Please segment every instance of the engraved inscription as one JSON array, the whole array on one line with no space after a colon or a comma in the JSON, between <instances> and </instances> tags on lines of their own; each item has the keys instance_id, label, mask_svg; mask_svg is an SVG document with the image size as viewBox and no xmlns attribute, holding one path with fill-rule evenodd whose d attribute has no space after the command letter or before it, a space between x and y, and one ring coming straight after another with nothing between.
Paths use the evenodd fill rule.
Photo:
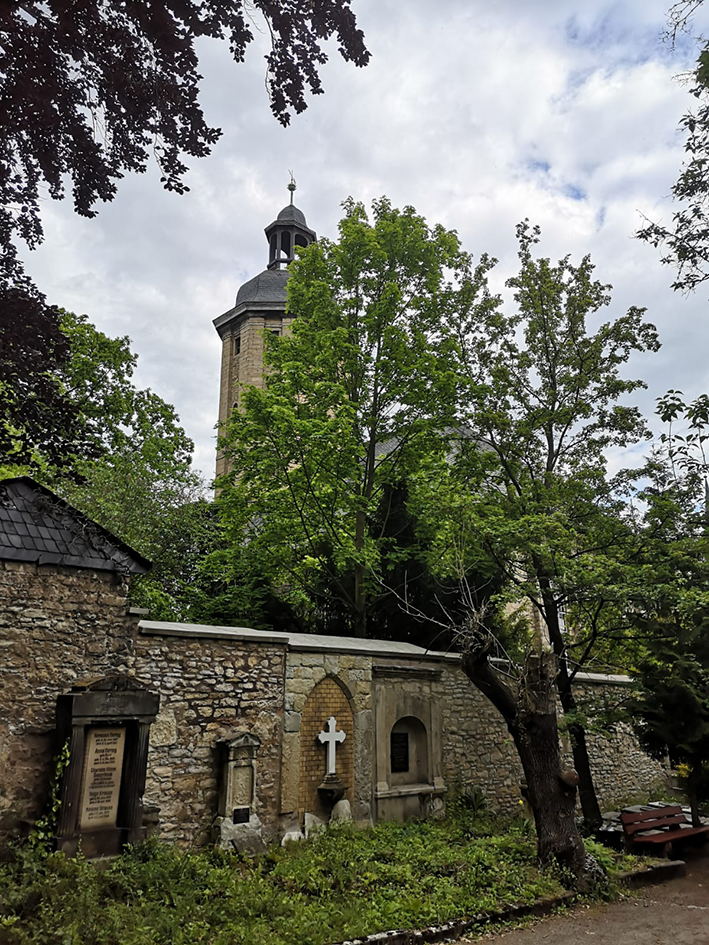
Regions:
<instances>
[{"instance_id":1,"label":"engraved inscription","mask_svg":"<svg viewBox=\"0 0 709 945\"><path fill-rule=\"evenodd\" d=\"M245 766L240 766L232 765L230 773L229 794L227 804L227 810L239 807L250 807L252 802L253 788L253 770L251 765Z\"/></svg>"},{"instance_id":2,"label":"engraved inscription","mask_svg":"<svg viewBox=\"0 0 709 945\"><path fill-rule=\"evenodd\" d=\"M88 730L82 785L80 829L89 830L116 826L125 741L125 728L93 728Z\"/></svg>"}]
</instances>

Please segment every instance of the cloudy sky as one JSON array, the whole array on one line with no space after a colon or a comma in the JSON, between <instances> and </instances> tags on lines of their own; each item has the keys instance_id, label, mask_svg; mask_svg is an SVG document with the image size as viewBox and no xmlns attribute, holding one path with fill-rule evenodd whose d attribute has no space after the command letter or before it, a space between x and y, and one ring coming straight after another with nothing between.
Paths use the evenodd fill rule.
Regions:
<instances>
[{"instance_id":1,"label":"cloudy sky","mask_svg":"<svg viewBox=\"0 0 709 945\"><path fill-rule=\"evenodd\" d=\"M298 184L296 201L317 233L334 237L342 200L349 195L367 202L385 193L397 205L412 204L430 220L457 230L467 250L498 256L500 278L513 274L515 263L514 224L526 216L543 227L543 255L592 254L599 278L614 285L613 311L619 314L632 304L644 306L661 332L662 352L638 360L631 369L650 383L641 405L650 414L654 398L673 386L692 396L709 390L709 287L688 299L669 290L673 272L659 264L658 252L631 237L643 218L667 218L671 212L669 193L683 156L677 122L691 101L686 88L672 78L688 68L696 52L687 41L673 51L661 39L668 0L495 0L352 0L373 58L364 71L344 63L335 52L322 74L325 91L285 130L270 115L264 83L265 36L253 45L247 64L233 65L223 44L202 46L203 100L207 120L225 131L210 157L192 164L189 194L179 196L161 191L156 170L124 180L117 198L89 222L72 215L70 201L44 204L46 244L26 257L28 269L51 302L87 315L103 332L129 336L140 360L135 381L173 403L196 446L195 463L209 478L213 473L221 346L211 320L231 307L239 285L264 268L268 252L263 230L287 201L288 169L293 168ZM694 27L707 33L708 3Z\"/></svg>"}]
</instances>

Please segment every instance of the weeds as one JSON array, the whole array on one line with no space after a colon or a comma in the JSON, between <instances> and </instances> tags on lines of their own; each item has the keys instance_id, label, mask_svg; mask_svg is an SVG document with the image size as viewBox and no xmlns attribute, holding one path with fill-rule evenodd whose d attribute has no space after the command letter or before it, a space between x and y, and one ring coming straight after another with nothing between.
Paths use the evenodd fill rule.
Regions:
<instances>
[{"instance_id":1,"label":"weeds","mask_svg":"<svg viewBox=\"0 0 709 945\"><path fill-rule=\"evenodd\" d=\"M0 945L195 945L324 945L392 928L417 928L563 892L558 875L536 869L534 837L523 823L512 824L504 833L491 833L491 821L461 808L446 822L386 823L365 831L349 825L337 826L304 843L272 848L259 859L246 859L219 851L184 852L152 840L128 851L101 873L85 861L22 846L15 847L10 861L0 866Z\"/></svg>"}]
</instances>

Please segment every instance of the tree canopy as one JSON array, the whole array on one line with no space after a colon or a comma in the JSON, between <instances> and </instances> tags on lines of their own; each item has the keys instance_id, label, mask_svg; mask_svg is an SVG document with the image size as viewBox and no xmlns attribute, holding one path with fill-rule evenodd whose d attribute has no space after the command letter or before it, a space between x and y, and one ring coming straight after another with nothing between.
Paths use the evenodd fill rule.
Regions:
<instances>
[{"instance_id":1,"label":"tree canopy","mask_svg":"<svg viewBox=\"0 0 709 945\"><path fill-rule=\"evenodd\" d=\"M643 320L643 310L634 308L607 323L591 324L610 303L609 287L594 279L592 261L587 257L576 267L567 256L555 264L534 254L540 231L524 221L518 228L520 270L506 284L514 293L513 305L479 291L463 316L448 326L458 384L456 426L463 434L451 456L449 475L433 475L428 482L440 491L424 497L421 513L428 507L439 522L438 539L430 550L440 572L463 572L470 557L478 568L481 554L504 579L506 604L526 603L533 632L549 640L558 661L557 684L572 738L584 814L591 826L600 816L572 682L580 666L587 667L608 609L615 615L626 591L627 563L636 549L635 537L625 517L627 475L607 476L607 451L634 444L649 434L637 408L622 401L645 384L640 380L623 378L622 369L633 352L656 351L659 345L654 327Z\"/></svg>"},{"instance_id":2,"label":"tree canopy","mask_svg":"<svg viewBox=\"0 0 709 945\"><path fill-rule=\"evenodd\" d=\"M31 474L152 561L153 572L133 581L132 598L150 604L154 616L185 617L190 601L188 588L201 560L218 546L220 533L216 517L205 499L201 478L191 467L193 447L173 408L152 391L136 388L132 379L137 360L127 337L112 338L96 329L85 316L59 311L61 363L52 368L46 363L38 373L50 390L62 398L72 422L72 429L62 428L60 441L49 442L40 424L23 428L21 440L26 450L11 449L4 464L0 465L0 476ZM55 460L57 442L61 447L60 461Z\"/></svg>"},{"instance_id":3,"label":"tree canopy","mask_svg":"<svg viewBox=\"0 0 709 945\"><path fill-rule=\"evenodd\" d=\"M686 292L693 291L709 278L709 44L703 39L697 39L701 49L694 69L685 77L697 107L687 111L680 121L680 127L685 135L684 149L686 157L671 193L678 206L669 222L647 220L636 236L662 250L661 262L675 269L675 278L672 284L673 289ZM667 37L673 44L678 34L691 32L691 19L705 0L679 0L669 9Z\"/></svg>"},{"instance_id":4,"label":"tree canopy","mask_svg":"<svg viewBox=\"0 0 709 945\"><path fill-rule=\"evenodd\" d=\"M39 194L43 186L54 199L64 196L65 182L71 180L75 212L93 217L95 201L113 199L118 181L127 171L145 171L149 159L157 159L166 189L184 191L185 158L206 156L222 132L206 123L200 103L200 80L197 45L202 38L226 41L236 63L243 61L261 15L272 41L266 65L271 110L281 123L288 124L291 111L300 112L307 108L306 94L323 92L318 69L328 60L323 43L334 36L341 56L363 67L370 57L348 0L319 0L304 5L296 0L259 0L251 5L241 0L154 0L150 3L88 0L78 4L72 0L9 0L0 13L0 247L7 251L15 232L32 247L42 239Z\"/></svg>"},{"instance_id":5,"label":"tree canopy","mask_svg":"<svg viewBox=\"0 0 709 945\"><path fill-rule=\"evenodd\" d=\"M373 602L388 594L383 574L399 562L402 552L398 539L408 520L401 503L402 488L429 451L443 448L441 434L454 388L441 342L440 323L448 317L466 262L456 236L439 226L430 228L411 207L396 211L385 198L374 203L371 222L362 204L347 200L338 243L322 240L308 247L292 266L288 286L288 314L295 318L291 337L267 336L267 375L265 389L247 389L222 438L233 472L221 484L221 503L232 545L257 547L274 584L305 605L325 607L333 597L348 631L365 636ZM411 539L406 554L414 558Z\"/></svg>"}]
</instances>

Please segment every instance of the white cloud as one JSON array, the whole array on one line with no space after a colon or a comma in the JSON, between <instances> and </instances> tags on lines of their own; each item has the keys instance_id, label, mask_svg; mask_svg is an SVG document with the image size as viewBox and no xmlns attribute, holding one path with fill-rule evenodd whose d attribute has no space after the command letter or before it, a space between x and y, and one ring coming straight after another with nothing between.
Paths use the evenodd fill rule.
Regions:
<instances>
[{"instance_id":1,"label":"white cloud","mask_svg":"<svg viewBox=\"0 0 709 945\"><path fill-rule=\"evenodd\" d=\"M514 224L526 215L543 227L542 253L552 256L593 254L599 279L614 284L614 311L644 304L664 339L663 352L630 366L651 382L641 404L649 413L654 397L674 385L693 395L709 388L705 352L709 338L703 292L687 299L670 292L671 272L660 266L657 252L631 238L645 212L651 218L670 215L667 197L683 156L676 126L691 97L672 77L687 67L694 52L687 42L674 52L660 42L667 0L626 0L621 4L592 0L587 3L507 0L485 5L453 0L431 4L422 0L353 0L374 59L365 71L341 62L335 51L323 73L324 92L285 130L270 116L264 84L263 37L245 65L233 65L225 49L212 42L202 46L205 113L225 131L211 156L193 165L189 193L180 197L160 190L157 170L122 181L117 199L90 222L74 216L69 202L45 204L46 243L28 258L28 267L51 301L85 313L106 333L130 335L140 359L136 380L173 403L197 446L196 461L209 477L213 469L213 430L218 404L219 341L210 321L231 306L239 284L265 267L266 247L263 229L287 201L287 169L294 168L299 187L296 199L316 231L335 236L341 201L349 194L367 202L385 192L396 204L412 204L429 219L457 229L468 249L499 256L503 275L512 273L515 261Z\"/></svg>"}]
</instances>

